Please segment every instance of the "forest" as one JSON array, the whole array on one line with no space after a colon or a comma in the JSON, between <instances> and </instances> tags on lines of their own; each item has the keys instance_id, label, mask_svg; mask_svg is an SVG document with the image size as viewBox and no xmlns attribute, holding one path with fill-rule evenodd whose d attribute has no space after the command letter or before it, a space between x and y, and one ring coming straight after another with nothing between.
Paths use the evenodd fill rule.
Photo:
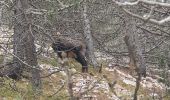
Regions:
<instances>
[{"instance_id":1,"label":"forest","mask_svg":"<svg viewBox=\"0 0 170 100\"><path fill-rule=\"evenodd\" d=\"M170 100L170 0L0 0L0 100Z\"/></svg>"}]
</instances>

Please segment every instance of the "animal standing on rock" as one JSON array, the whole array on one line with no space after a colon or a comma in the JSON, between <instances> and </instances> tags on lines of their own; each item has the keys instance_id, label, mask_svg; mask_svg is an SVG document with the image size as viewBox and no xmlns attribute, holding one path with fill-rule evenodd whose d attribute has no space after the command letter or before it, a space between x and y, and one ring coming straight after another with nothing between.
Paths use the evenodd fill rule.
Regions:
<instances>
[{"instance_id":1,"label":"animal standing on rock","mask_svg":"<svg viewBox=\"0 0 170 100\"><path fill-rule=\"evenodd\" d=\"M88 67L87 62L85 58L86 47L85 44L78 40L74 40L70 38L65 37L58 35L58 37L56 38L54 43L52 43L52 47L55 52L57 53L58 57L62 59L63 60L65 58L73 58L82 65L82 72L85 73L83 72L88 72Z\"/></svg>"}]
</instances>

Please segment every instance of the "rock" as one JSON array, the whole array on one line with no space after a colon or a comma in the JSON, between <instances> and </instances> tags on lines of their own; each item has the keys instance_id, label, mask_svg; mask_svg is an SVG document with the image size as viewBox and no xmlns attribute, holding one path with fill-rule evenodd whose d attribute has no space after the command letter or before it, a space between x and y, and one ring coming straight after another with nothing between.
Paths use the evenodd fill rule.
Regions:
<instances>
[{"instance_id":1,"label":"rock","mask_svg":"<svg viewBox=\"0 0 170 100\"><path fill-rule=\"evenodd\" d=\"M136 86L136 82L134 81L129 80L125 79L124 78L123 82L129 85Z\"/></svg>"},{"instance_id":2,"label":"rock","mask_svg":"<svg viewBox=\"0 0 170 100\"><path fill-rule=\"evenodd\" d=\"M61 75L66 76L68 75L63 71L60 71Z\"/></svg>"}]
</instances>

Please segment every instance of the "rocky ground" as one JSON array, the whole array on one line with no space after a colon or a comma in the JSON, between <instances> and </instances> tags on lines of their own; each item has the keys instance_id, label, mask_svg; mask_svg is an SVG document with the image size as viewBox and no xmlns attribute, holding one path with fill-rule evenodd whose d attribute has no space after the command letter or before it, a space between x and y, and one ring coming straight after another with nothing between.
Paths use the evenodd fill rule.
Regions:
<instances>
[{"instance_id":1,"label":"rocky ground","mask_svg":"<svg viewBox=\"0 0 170 100\"><path fill-rule=\"evenodd\" d=\"M135 88L136 82L136 78L131 75L117 67L112 68L104 67L103 69L103 73L91 75L92 74L75 74L72 76L73 86L73 91L75 96L80 94L83 93L82 97L81 95L81 100L131 100L133 96ZM164 84L158 82L157 79L153 79L152 77L151 77L142 78L142 79L140 87L138 94L139 100L145 100L147 99L152 100L153 97L154 99L155 100L159 100L159 97L163 95L166 87L165 88ZM63 71L59 73L65 77L67 77L67 74ZM75 70L73 67L71 71L74 69L74 73L76 73L76 68ZM56 76L54 75L54 77L58 77ZM66 92L68 92L67 90L66 88ZM62 80L65 81L67 80Z\"/></svg>"}]
</instances>

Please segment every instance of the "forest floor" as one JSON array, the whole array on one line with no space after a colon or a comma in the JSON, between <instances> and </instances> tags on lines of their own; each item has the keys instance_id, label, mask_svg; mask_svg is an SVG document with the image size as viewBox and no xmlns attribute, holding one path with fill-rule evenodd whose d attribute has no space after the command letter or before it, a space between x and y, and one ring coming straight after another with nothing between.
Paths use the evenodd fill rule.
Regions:
<instances>
[{"instance_id":1,"label":"forest floor","mask_svg":"<svg viewBox=\"0 0 170 100\"><path fill-rule=\"evenodd\" d=\"M81 66L73 61L71 61L70 66L70 72L73 73L72 79L73 85L73 92L75 96L79 96L81 100L132 100L135 88L136 82L135 76L130 75L130 73L127 68L124 68L117 66L108 67L107 65L103 65L103 69L101 73L96 72L90 65L89 72L90 73L81 73ZM33 100L37 99L42 100L68 100L69 94L68 95L67 80L67 74L63 71L61 71L51 75L48 77L42 78L42 94L39 96L34 95L31 87L31 83L26 79L23 79L19 81L14 81L8 78L0 78L0 100ZM168 96L168 95L165 94L165 89L166 87L156 79L152 77L148 76L146 78L142 78L142 79L138 95L139 100L159 100L163 96L162 100L170 100ZM42 69L42 76L45 76L51 73L55 72L58 67L53 67L56 66L60 66L60 65L56 63L55 59L42 59L39 62L40 66ZM83 94L80 96L81 92Z\"/></svg>"}]
</instances>

